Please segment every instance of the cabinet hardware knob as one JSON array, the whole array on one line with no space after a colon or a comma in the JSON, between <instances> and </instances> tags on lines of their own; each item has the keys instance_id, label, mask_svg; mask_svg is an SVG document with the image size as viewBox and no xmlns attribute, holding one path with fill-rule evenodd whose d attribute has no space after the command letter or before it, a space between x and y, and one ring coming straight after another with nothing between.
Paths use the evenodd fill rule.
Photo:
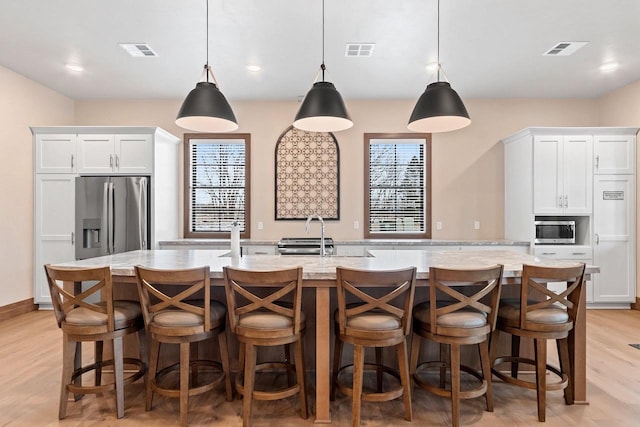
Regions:
<instances>
[{"instance_id":1,"label":"cabinet hardware knob","mask_svg":"<svg viewBox=\"0 0 640 427\"><path fill-rule=\"evenodd\" d=\"M115 157L115 164L116 168L120 169L119 168L119 157L117 154Z\"/></svg>"},{"instance_id":2,"label":"cabinet hardware knob","mask_svg":"<svg viewBox=\"0 0 640 427\"><path fill-rule=\"evenodd\" d=\"M74 156L72 153L71 158L71 167L73 170L74 166Z\"/></svg>"},{"instance_id":3,"label":"cabinet hardware knob","mask_svg":"<svg viewBox=\"0 0 640 427\"><path fill-rule=\"evenodd\" d=\"M598 169L599 167L599 155L596 155L595 161L596 159L595 169Z\"/></svg>"},{"instance_id":4,"label":"cabinet hardware knob","mask_svg":"<svg viewBox=\"0 0 640 427\"><path fill-rule=\"evenodd\" d=\"M113 155L110 155L110 167L113 168Z\"/></svg>"},{"instance_id":5,"label":"cabinet hardware knob","mask_svg":"<svg viewBox=\"0 0 640 427\"><path fill-rule=\"evenodd\" d=\"M74 245L75 243L75 234L73 231L71 234L71 244Z\"/></svg>"}]
</instances>

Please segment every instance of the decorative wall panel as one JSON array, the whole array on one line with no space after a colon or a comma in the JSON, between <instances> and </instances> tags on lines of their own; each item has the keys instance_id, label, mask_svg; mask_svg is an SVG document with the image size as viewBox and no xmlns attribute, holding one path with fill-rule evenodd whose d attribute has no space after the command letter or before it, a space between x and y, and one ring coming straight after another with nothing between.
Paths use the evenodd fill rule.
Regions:
<instances>
[{"instance_id":1,"label":"decorative wall panel","mask_svg":"<svg viewBox=\"0 0 640 427\"><path fill-rule=\"evenodd\" d=\"M332 132L308 132L297 129L292 126L282 133L277 142L275 150L275 220L290 220L305 219L310 215L319 215L325 219L339 219L339 149L337 141Z\"/></svg>"}]
</instances>

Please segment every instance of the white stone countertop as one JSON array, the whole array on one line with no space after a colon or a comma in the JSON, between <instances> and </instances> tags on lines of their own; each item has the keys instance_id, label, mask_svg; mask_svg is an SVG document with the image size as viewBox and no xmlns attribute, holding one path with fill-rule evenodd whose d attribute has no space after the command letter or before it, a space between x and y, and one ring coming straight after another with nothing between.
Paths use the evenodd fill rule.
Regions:
<instances>
[{"instance_id":1,"label":"white stone countertop","mask_svg":"<svg viewBox=\"0 0 640 427\"><path fill-rule=\"evenodd\" d=\"M531 242L525 241L501 240L445 240L423 239L369 239L347 240L333 240L334 245L358 246L362 245L369 246L470 246L529 246ZM198 246L225 245L230 244L230 239L179 239L175 240L160 241L158 246L163 247ZM268 240L240 239L241 245L246 246L277 245L278 241Z\"/></svg>"},{"instance_id":2,"label":"white stone countertop","mask_svg":"<svg viewBox=\"0 0 640 427\"><path fill-rule=\"evenodd\" d=\"M396 251L392 250L372 250L369 257L331 256L324 257L316 256L248 255L232 259L225 250L178 249L179 250L165 249L163 250L140 250L82 260L55 264L59 266L80 267L111 266L112 274L116 276L134 276L134 265L163 269L178 269L209 265L212 278L222 278L222 267L227 266L256 270L271 270L299 266L303 266L303 278L310 280L335 280L335 267L340 266L359 269L375 270L396 269L417 266L417 279L427 279L429 266L436 266L454 268L470 268L487 266L500 263L504 265L504 278L520 276L523 263L548 266L558 266L575 265L570 262L540 258L530 255L505 250L453 251L435 252L415 250ZM587 266L587 274L599 272L599 267Z\"/></svg>"}]
</instances>

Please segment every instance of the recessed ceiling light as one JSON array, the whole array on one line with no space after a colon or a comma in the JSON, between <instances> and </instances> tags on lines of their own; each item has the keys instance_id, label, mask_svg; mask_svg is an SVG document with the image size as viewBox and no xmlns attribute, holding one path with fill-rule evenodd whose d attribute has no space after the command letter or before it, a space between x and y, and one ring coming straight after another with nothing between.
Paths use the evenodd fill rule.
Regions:
<instances>
[{"instance_id":1,"label":"recessed ceiling light","mask_svg":"<svg viewBox=\"0 0 640 427\"><path fill-rule=\"evenodd\" d=\"M261 66L257 65L247 65L246 68L248 71L253 72L258 72L262 70Z\"/></svg>"},{"instance_id":2,"label":"recessed ceiling light","mask_svg":"<svg viewBox=\"0 0 640 427\"><path fill-rule=\"evenodd\" d=\"M611 62L601 65L599 68L601 72L606 73L614 71L619 67L619 64L616 62Z\"/></svg>"},{"instance_id":3,"label":"recessed ceiling light","mask_svg":"<svg viewBox=\"0 0 640 427\"><path fill-rule=\"evenodd\" d=\"M81 65L68 63L70 64L66 64L65 67L70 71L77 73L83 72L84 70L84 69Z\"/></svg>"}]
</instances>

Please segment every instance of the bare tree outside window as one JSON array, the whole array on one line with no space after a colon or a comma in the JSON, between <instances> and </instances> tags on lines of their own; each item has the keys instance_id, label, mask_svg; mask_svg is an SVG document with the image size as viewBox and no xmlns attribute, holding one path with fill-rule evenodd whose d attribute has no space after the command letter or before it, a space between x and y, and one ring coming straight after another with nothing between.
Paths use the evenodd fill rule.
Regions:
<instances>
[{"instance_id":1,"label":"bare tree outside window","mask_svg":"<svg viewBox=\"0 0 640 427\"><path fill-rule=\"evenodd\" d=\"M365 187L365 237L390 238L408 237L427 238L431 237L430 222L431 213L430 198L430 135L414 134L365 134Z\"/></svg>"},{"instance_id":2,"label":"bare tree outside window","mask_svg":"<svg viewBox=\"0 0 640 427\"><path fill-rule=\"evenodd\" d=\"M185 138L185 237L228 237L234 222L241 226L241 236L249 237L249 204L247 199L249 184L249 134L187 134Z\"/></svg>"}]
</instances>

